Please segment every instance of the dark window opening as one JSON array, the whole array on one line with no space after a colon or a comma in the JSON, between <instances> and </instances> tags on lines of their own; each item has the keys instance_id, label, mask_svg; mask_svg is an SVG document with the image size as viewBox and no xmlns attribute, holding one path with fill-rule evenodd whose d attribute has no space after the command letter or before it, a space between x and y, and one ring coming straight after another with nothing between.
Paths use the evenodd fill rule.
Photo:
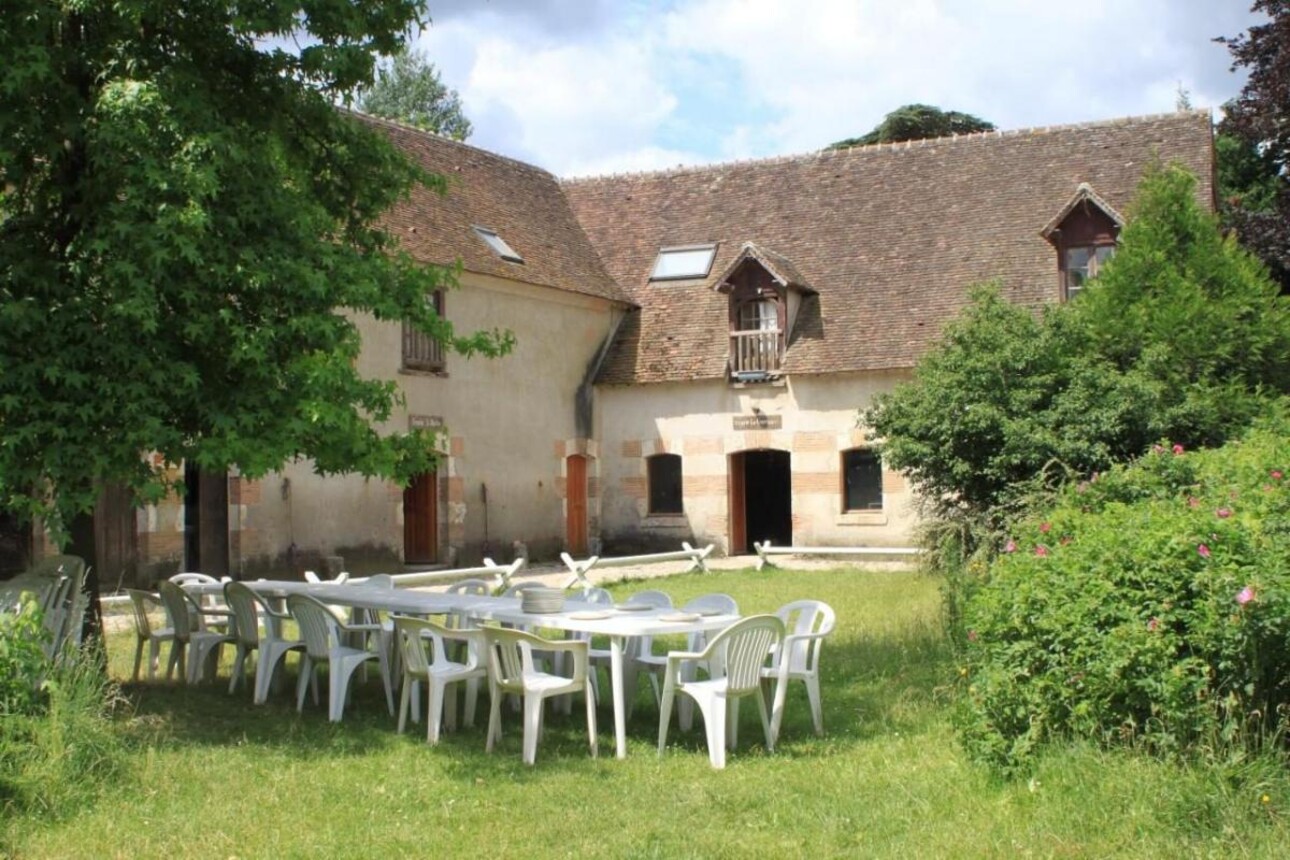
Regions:
<instances>
[{"instance_id":1,"label":"dark window opening","mask_svg":"<svg viewBox=\"0 0 1290 860\"><path fill-rule=\"evenodd\" d=\"M881 461L873 451L865 449L843 451L844 511L881 511L883 506L882 493L882 474Z\"/></svg>"},{"instance_id":2,"label":"dark window opening","mask_svg":"<svg viewBox=\"0 0 1290 860\"><path fill-rule=\"evenodd\" d=\"M683 514L683 509L681 456L673 454L660 454L647 458L648 478L648 513L653 514Z\"/></svg>"}]
</instances>

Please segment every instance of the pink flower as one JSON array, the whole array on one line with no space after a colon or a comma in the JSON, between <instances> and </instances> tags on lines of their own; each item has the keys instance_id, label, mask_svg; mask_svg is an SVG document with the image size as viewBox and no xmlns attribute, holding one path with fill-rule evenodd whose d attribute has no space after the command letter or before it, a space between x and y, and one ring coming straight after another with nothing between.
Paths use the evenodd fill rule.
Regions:
<instances>
[{"instance_id":1,"label":"pink flower","mask_svg":"<svg viewBox=\"0 0 1290 860\"><path fill-rule=\"evenodd\" d=\"M1199 499L1193 496L1189 496L1187 502L1188 506L1192 508L1198 507L1200 503Z\"/></svg>"},{"instance_id":2,"label":"pink flower","mask_svg":"<svg viewBox=\"0 0 1290 860\"><path fill-rule=\"evenodd\" d=\"M1232 512L1229 508L1225 507L1221 507L1215 511L1217 517L1224 519L1231 517Z\"/></svg>"},{"instance_id":3,"label":"pink flower","mask_svg":"<svg viewBox=\"0 0 1290 860\"><path fill-rule=\"evenodd\" d=\"M1016 551L1017 547L1015 541L1010 538L1005 545L1004 550L1005 553L1012 553Z\"/></svg>"},{"instance_id":4,"label":"pink flower","mask_svg":"<svg viewBox=\"0 0 1290 860\"><path fill-rule=\"evenodd\" d=\"M1255 600L1256 598L1256 590L1251 586L1247 585L1238 593L1235 599L1237 603L1243 606Z\"/></svg>"},{"instance_id":5,"label":"pink flower","mask_svg":"<svg viewBox=\"0 0 1290 860\"><path fill-rule=\"evenodd\" d=\"M1147 627L1148 631L1154 632L1158 629L1160 625L1160 621L1157 617L1153 617L1147 622Z\"/></svg>"},{"instance_id":6,"label":"pink flower","mask_svg":"<svg viewBox=\"0 0 1290 860\"><path fill-rule=\"evenodd\" d=\"M1048 548L1044 544L1039 544L1035 546L1034 554L1040 557L1044 557L1048 556L1049 552Z\"/></svg>"},{"instance_id":7,"label":"pink flower","mask_svg":"<svg viewBox=\"0 0 1290 860\"><path fill-rule=\"evenodd\" d=\"M1151 450L1153 454L1160 455L1158 454L1163 454L1164 450L1163 446L1159 444L1153 445Z\"/></svg>"},{"instance_id":8,"label":"pink flower","mask_svg":"<svg viewBox=\"0 0 1290 860\"><path fill-rule=\"evenodd\" d=\"M1051 523L1046 522L1040 525L1040 529L1041 533L1048 533L1051 529Z\"/></svg>"},{"instance_id":9,"label":"pink flower","mask_svg":"<svg viewBox=\"0 0 1290 860\"><path fill-rule=\"evenodd\" d=\"M1281 480L1283 477L1283 472L1278 469L1272 469L1269 474L1275 480Z\"/></svg>"},{"instance_id":10,"label":"pink flower","mask_svg":"<svg viewBox=\"0 0 1290 860\"><path fill-rule=\"evenodd\" d=\"M1210 558L1211 552L1208 546L1204 543L1200 543L1197 548L1198 554L1204 558Z\"/></svg>"},{"instance_id":11,"label":"pink flower","mask_svg":"<svg viewBox=\"0 0 1290 860\"><path fill-rule=\"evenodd\" d=\"M1184 447L1180 444L1174 444L1172 447L1172 453L1175 455L1180 455L1184 453Z\"/></svg>"}]
</instances>

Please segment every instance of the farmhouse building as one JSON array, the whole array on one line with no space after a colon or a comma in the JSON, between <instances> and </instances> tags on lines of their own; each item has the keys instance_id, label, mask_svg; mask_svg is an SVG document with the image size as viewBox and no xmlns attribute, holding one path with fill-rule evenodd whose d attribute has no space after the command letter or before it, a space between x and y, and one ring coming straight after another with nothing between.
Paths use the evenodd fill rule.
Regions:
<instances>
[{"instance_id":1,"label":"farmhouse building","mask_svg":"<svg viewBox=\"0 0 1290 860\"><path fill-rule=\"evenodd\" d=\"M232 475L192 475L189 498L120 516L118 552L144 582L180 567L250 575L306 566L320 556L341 555L355 569L510 558L521 543L533 557L677 547L682 540L714 542L723 553L746 553L754 540L816 545L908 544L917 516L903 475L884 468L858 412L905 378L976 283L995 279L1008 299L1032 307L1073 299L1111 253L1144 168L1155 159L1180 163L1198 176L1198 201L1212 210L1214 157L1209 113L1190 112L869 147L667 171L562 181L537 167L388 122L370 120L417 163L450 179L446 196L420 190L387 217L406 251L426 263L460 265L460 287L432 298L458 330L508 329L517 339L513 353L501 359L463 359L396 325L361 318L363 373L399 381L407 406L385 428L442 427L441 465L405 489L356 477L317 478L306 462L254 483Z\"/></svg>"}]
</instances>

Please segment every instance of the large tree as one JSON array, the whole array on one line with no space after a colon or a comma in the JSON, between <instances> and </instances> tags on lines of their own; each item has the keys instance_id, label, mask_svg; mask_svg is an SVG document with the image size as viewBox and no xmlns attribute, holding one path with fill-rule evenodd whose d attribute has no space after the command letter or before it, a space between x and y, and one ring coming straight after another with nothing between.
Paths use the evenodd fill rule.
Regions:
<instances>
[{"instance_id":1,"label":"large tree","mask_svg":"<svg viewBox=\"0 0 1290 860\"><path fill-rule=\"evenodd\" d=\"M419 434L382 435L374 428L399 400L394 383L361 378L353 365L360 346L354 315L406 321L462 350L495 353L508 344L497 332L456 337L425 301L427 293L452 281L451 272L414 263L379 226L378 217L416 183L443 184L412 165L362 122L334 106L371 81L377 56L393 54L426 16L420 0L103 0L10 0L0 18L0 254L0 507L64 517L90 508L102 481L123 482L145 498L162 492L167 468L184 460L210 470L236 466L254 477L295 458L310 458L320 471L404 477L431 465L431 441Z\"/></svg>"},{"instance_id":2,"label":"large tree","mask_svg":"<svg viewBox=\"0 0 1290 860\"><path fill-rule=\"evenodd\" d=\"M973 115L956 111L944 111L937 107L921 104L910 104L899 107L887 114L879 125L864 135L835 142L827 149L841 149L857 146L881 143L890 143L995 130L994 125Z\"/></svg>"},{"instance_id":3,"label":"large tree","mask_svg":"<svg viewBox=\"0 0 1290 860\"><path fill-rule=\"evenodd\" d=\"M1219 39L1232 53L1234 70L1245 69L1250 76L1240 95L1225 105L1218 140L1220 202L1225 223L1236 231L1241 240L1266 262L1286 293L1290 291L1290 185L1286 172L1290 164L1290 3L1285 0L1255 0L1251 10L1268 15L1268 22L1251 27L1243 36Z\"/></svg>"},{"instance_id":4,"label":"large tree","mask_svg":"<svg viewBox=\"0 0 1290 860\"><path fill-rule=\"evenodd\" d=\"M359 92L357 103L359 109L370 114L402 122L417 128L437 133L459 141L466 140L472 132L472 125L464 114L458 93L443 84L436 68L422 52L405 48L379 64L374 82Z\"/></svg>"}]
</instances>

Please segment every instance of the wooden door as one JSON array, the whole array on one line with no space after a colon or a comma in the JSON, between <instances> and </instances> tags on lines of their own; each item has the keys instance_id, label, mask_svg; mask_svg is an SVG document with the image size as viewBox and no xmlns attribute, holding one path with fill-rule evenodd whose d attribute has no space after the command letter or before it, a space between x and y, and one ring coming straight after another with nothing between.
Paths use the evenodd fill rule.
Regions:
<instances>
[{"instance_id":1,"label":"wooden door","mask_svg":"<svg viewBox=\"0 0 1290 860\"><path fill-rule=\"evenodd\" d=\"M730 530L729 539L730 545L729 550L731 555L748 553L749 549L747 545L746 530L745 476L744 472L745 460L743 452L729 455L728 475L729 493L729 518Z\"/></svg>"},{"instance_id":2,"label":"wooden door","mask_svg":"<svg viewBox=\"0 0 1290 860\"><path fill-rule=\"evenodd\" d=\"M567 551L573 556L585 556L587 552L588 524L587 517L587 458L582 455L570 455L566 462L566 508L567 512L566 537Z\"/></svg>"},{"instance_id":3,"label":"wooden door","mask_svg":"<svg viewBox=\"0 0 1290 860\"><path fill-rule=\"evenodd\" d=\"M432 471L415 476L404 492L404 559L406 563L421 564L434 563L438 561L437 545L438 529L437 504L437 472Z\"/></svg>"}]
</instances>

